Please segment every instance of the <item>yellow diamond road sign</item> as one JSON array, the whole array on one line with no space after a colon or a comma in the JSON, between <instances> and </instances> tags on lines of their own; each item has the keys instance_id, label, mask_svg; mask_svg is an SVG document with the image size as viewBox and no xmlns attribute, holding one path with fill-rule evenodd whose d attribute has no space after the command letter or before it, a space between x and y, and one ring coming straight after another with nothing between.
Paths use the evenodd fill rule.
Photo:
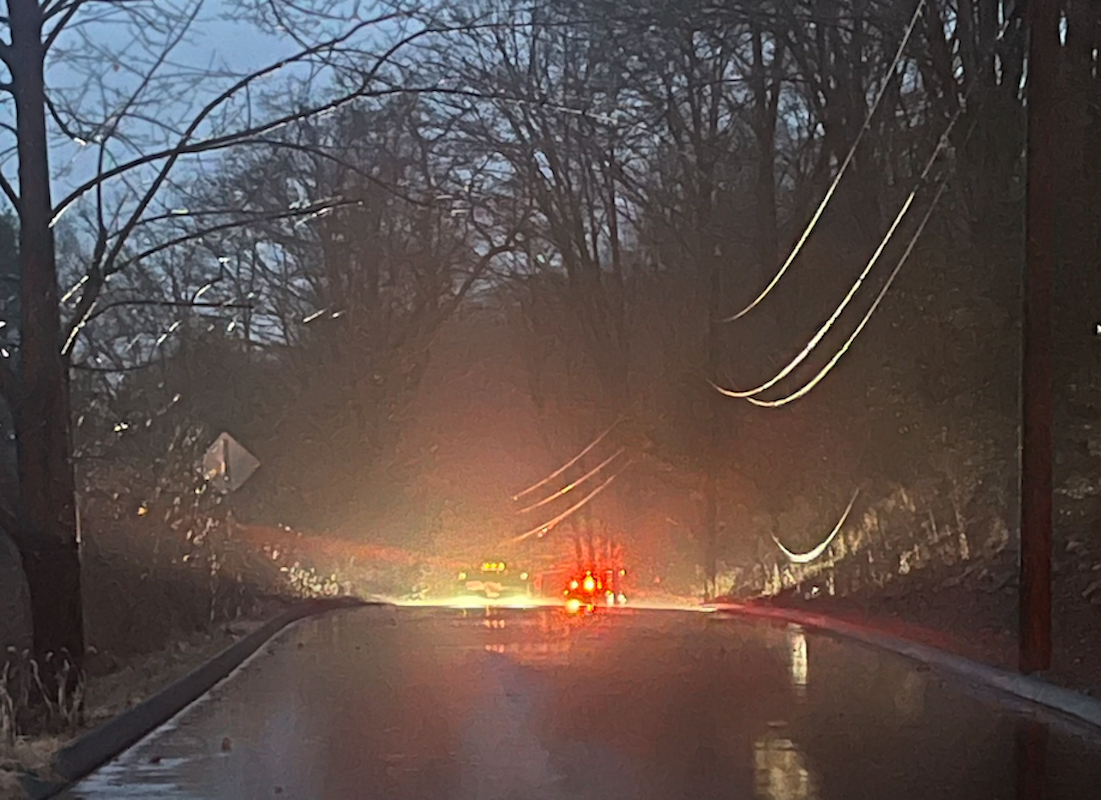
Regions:
<instances>
[{"instance_id":1,"label":"yellow diamond road sign","mask_svg":"<svg viewBox=\"0 0 1101 800\"><path fill-rule=\"evenodd\" d=\"M247 481L260 465L259 460L227 433L222 432L207 450L204 455L202 464L204 476L214 490L225 493L236 491Z\"/></svg>"}]
</instances>

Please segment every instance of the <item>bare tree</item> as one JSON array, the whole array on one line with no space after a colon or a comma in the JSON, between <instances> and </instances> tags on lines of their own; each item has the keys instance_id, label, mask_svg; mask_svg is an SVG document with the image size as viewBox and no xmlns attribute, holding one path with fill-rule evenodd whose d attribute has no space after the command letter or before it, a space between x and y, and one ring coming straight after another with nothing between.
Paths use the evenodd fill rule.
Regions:
<instances>
[{"instance_id":1,"label":"bare tree","mask_svg":"<svg viewBox=\"0 0 1101 800\"><path fill-rule=\"evenodd\" d=\"M350 8L350 17L327 2L318 23L284 36L275 46L283 54L266 66L241 72L222 65L182 66L175 57L206 20L202 0L135 3L107 0L10 0L0 56L9 78L0 86L10 97L8 131L14 143L4 152L15 173L0 173L0 187L18 215L22 316L17 358L0 360L0 389L13 411L18 444L18 497L2 524L16 535L31 593L35 656L44 664L69 660L79 668L68 672L76 681L83 658L79 556L74 511L68 371L80 335L111 300L106 294L110 280L139 257L134 244L172 210L163 206L165 191L187 176L199 176L211 154L242 145L291 123L322 115L361 97L390 95L402 90L397 79L401 51L429 31L401 8ZM83 235L89 254L73 289L62 296L55 242L56 220L74 209L93 224ZM284 78L290 103L277 107L268 102L273 82ZM59 202L51 192L61 179L73 187ZM77 159L64 163L74 147Z\"/></svg>"},{"instance_id":2,"label":"bare tree","mask_svg":"<svg viewBox=\"0 0 1101 800\"><path fill-rule=\"evenodd\" d=\"M629 277L624 252L629 234L619 176L628 145L614 116L625 87L613 68L610 30L576 19L587 10L580 4L525 6L504 2L478 5L481 16L496 23L472 29L441 58L439 71L478 99L464 103L456 130L494 171L498 187L532 203L536 213L525 230L530 271L562 271L568 303L576 317L604 399L603 406L614 416L627 406L630 397L625 305Z\"/></svg>"},{"instance_id":3,"label":"bare tree","mask_svg":"<svg viewBox=\"0 0 1101 800\"><path fill-rule=\"evenodd\" d=\"M496 208L494 198L465 191L468 157L438 135L446 123L420 98L410 97L352 103L323 119L298 122L226 155L216 173L171 193L180 212L158 222L159 231L135 262L111 284L115 307L108 303L84 340L82 365L101 362L122 377L129 396L140 399L149 380L139 368L151 358L169 361L173 375L159 378L162 404L179 393L178 413L217 420L243 435L266 464L248 506L268 517L316 525L362 516L402 422L404 407L416 393L438 330L509 249L514 236L498 220L522 225L524 212ZM128 316L136 311L144 318L136 330Z\"/></svg>"}]
</instances>

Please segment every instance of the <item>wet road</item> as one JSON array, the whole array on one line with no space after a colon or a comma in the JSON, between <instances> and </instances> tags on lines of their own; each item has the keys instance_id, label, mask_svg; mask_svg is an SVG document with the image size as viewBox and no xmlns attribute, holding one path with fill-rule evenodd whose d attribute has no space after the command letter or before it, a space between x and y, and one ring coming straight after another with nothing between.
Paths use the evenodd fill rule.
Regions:
<instances>
[{"instance_id":1,"label":"wet road","mask_svg":"<svg viewBox=\"0 0 1101 800\"><path fill-rule=\"evenodd\" d=\"M890 654L780 626L703 613L634 611L571 618L558 608L521 611L380 608L341 612L299 623L262 650L212 693L62 797L251 800L255 798L461 800L568 800L768 798L775 800L889 800L948 798L1087 798L1101 796L1101 746L1080 735L1002 712Z\"/></svg>"}]
</instances>

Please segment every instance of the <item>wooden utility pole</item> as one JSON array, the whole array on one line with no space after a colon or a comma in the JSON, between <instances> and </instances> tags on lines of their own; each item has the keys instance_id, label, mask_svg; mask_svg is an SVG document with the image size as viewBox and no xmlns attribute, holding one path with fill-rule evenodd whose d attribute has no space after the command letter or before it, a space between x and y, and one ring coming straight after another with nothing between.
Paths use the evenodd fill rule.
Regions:
<instances>
[{"instance_id":1,"label":"wooden utility pole","mask_svg":"<svg viewBox=\"0 0 1101 800\"><path fill-rule=\"evenodd\" d=\"M718 476L720 449L719 402L714 394L709 394L705 456L706 461L705 496L705 581L704 600L710 601L718 598L717 573L718 547ZM717 256L713 250L707 252L709 271L709 321L707 337L707 373L712 380L716 380L720 361L720 327L721 291L722 287L720 267Z\"/></svg>"},{"instance_id":2,"label":"wooden utility pole","mask_svg":"<svg viewBox=\"0 0 1101 800\"><path fill-rule=\"evenodd\" d=\"M1028 0L1029 36L1027 100L1027 172L1026 263L1023 337L1020 583L1019 612L1019 669L1026 674L1051 668L1051 563L1053 508L1052 461L1053 439L1053 363L1052 290L1054 267L1055 180L1054 148L1057 123L1055 102L1059 49L1059 0Z\"/></svg>"}]
</instances>

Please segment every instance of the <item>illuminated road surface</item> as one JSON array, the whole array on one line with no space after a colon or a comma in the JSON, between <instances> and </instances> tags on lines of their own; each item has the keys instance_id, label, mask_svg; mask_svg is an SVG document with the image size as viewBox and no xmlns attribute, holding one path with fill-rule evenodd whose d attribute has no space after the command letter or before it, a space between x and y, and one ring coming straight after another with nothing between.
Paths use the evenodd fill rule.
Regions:
<instances>
[{"instance_id":1,"label":"illuminated road surface","mask_svg":"<svg viewBox=\"0 0 1101 800\"><path fill-rule=\"evenodd\" d=\"M1101 796L1101 748L1070 731L1051 729L996 711L897 657L786 628L698 613L625 610L576 619L555 608L505 611L382 608L348 611L301 623L259 653L205 699L63 796L70 798L191 798L336 800L368 798L423 800L673 800L677 798L774 798L778 800L888 800L948 798L1085 798ZM1047 772L1047 793L1038 774Z\"/></svg>"}]
</instances>

